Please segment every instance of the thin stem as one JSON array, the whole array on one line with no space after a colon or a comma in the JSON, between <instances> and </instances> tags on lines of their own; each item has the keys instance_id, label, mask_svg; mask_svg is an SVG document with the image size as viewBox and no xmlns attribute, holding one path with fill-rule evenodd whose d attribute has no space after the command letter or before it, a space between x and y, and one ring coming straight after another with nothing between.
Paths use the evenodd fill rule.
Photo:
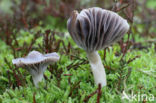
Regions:
<instances>
[{"instance_id":1,"label":"thin stem","mask_svg":"<svg viewBox=\"0 0 156 103\"><path fill-rule=\"evenodd\" d=\"M32 65L32 67L28 67L29 69L28 70L30 73L33 79L33 81L35 86L38 87L38 83L42 81L43 78L44 80L44 75L43 77L44 72L46 69L48 65L48 64L45 63L42 63L38 64Z\"/></svg>"},{"instance_id":2,"label":"thin stem","mask_svg":"<svg viewBox=\"0 0 156 103\"><path fill-rule=\"evenodd\" d=\"M91 67L92 72L94 77L95 83L98 84L96 85L101 84L102 88L104 85L105 87L107 83L106 80L106 75L105 70L100 57L98 53L99 52L87 52L87 56L89 60Z\"/></svg>"},{"instance_id":3,"label":"thin stem","mask_svg":"<svg viewBox=\"0 0 156 103\"><path fill-rule=\"evenodd\" d=\"M43 73L39 73L39 74L32 76L33 80L35 86L38 87L38 83L41 82L44 77L43 78Z\"/></svg>"}]
</instances>

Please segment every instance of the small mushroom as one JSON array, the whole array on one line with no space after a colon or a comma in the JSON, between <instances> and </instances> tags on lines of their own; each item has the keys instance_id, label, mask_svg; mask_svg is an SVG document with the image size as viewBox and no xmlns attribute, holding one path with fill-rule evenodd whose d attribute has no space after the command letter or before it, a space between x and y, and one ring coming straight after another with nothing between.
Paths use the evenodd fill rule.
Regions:
<instances>
[{"instance_id":1,"label":"small mushroom","mask_svg":"<svg viewBox=\"0 0 156 103\"><path fill-rule=\"evenodd\" d=\"M125 33L129 30L129 23L128 25L127 20L124 19L116 13L108 10L103 9L96 7L91 8L82 10L79 14L77 11L73 11L70 18L68 19L67 26L69 32L72 38L78 46L82 48L86 51L91 67L92 72L94 76L95 83L97 84L101 84L102 86L106 86L107 82L106 81L106 75L105 70L100 57L97 51L105 48L109 46L115 42L121 39Z\"/></svg>"},{"instance_id":2,"label":"small mushroom","mask_svg":"<svg viewBox=\"0 0 156 103\"><path fill-rule=\"evenodd\" d=\"M33 79L33 81L36 87L38 87L38 82L39 82L44 78L43 76L44 72L49 64L50 64L59 60L59 56L58 54L54 52L55 53L41 54L40 52L36 51L33 51L29 53L28 56L24 57L25 58L20 58L14 59L13 58L12 63L18 67L22 67L26 68L31 75Z\"/></svg>"}]
</instances>

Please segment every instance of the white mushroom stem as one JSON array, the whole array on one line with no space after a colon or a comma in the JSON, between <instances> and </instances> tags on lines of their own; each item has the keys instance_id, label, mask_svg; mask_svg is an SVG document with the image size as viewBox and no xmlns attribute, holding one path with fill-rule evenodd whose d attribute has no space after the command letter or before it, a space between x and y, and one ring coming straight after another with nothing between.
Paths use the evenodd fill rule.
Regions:
<instances>
[{"instance_id":1,"label":"white mushroom stem","mask_svg":"<svg viewBox=\"0 0 156 103\"><path fill-rule=\"evenodd\" d=\"M48 65L47 63L43 63L43 65L41 62L40 64L32 65L33 66L29 68L28 66L30 74L32 75L33 81L35 86L38 87L38 83L42 81L43 78L44 80L44 76L42 75L44 75L44 71L45 71Z\"/></svg>"},{"instance_id":2,"label":"white mushroom stem","mask_svg":"<svg viewBox=\"0 0 156 103\"><path fill-rule=\"evenodd\" d=\"M43 73L40 73L36 75L32 75L32 78L35 86L38 87L38 83L42 81L43 78L44 80Z\"/></svg>"},{"instance_id":3,"label":"white mushroom stem","mask_svg":"<svg viewBox=\"0 0 156 103\"><path fill-rule=\"evenodd\" d=\"M93 52L87 52L87 54L91 67L92 72L94 77L95 83L98 84L96 85L101 84L102 88L104 85L105 87L107 83L106 80L106 75L105 70L100 57L97 51Z\"/></svg>"}]
</instances>

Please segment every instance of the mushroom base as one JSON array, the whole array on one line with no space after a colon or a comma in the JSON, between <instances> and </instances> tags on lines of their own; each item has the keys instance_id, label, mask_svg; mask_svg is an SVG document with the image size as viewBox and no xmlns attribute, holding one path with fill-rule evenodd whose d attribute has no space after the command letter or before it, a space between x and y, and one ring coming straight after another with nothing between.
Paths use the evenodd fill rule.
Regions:
<instances>
[{"instance_id":1,"label":"mushroom base","mask_svg":"<svg viewBox=\"0 0 156 103\"><path fill-rule=\"evenodd\" d=\"M105 70L100 57L98 53L99 52L87 52L87 54L91 67L92 72L94 77L95 83L98 84L96 85L101 84L102 88L104 85L105 87L107 83L106 80L106 75Z\"/></svg>"}]
</instances>

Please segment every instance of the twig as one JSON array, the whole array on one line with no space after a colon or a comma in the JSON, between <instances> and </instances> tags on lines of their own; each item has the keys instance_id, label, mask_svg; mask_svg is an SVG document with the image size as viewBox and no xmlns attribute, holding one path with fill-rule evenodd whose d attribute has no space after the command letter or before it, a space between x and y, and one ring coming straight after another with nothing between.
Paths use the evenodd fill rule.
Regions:
<instances>
[{"instance_id":1,"label":"twig","mask_svg":"<svg viewBox=\"0 0 156 103\"><path fill-rule=\"evenodd\" d=\"M33 103L37 103L36 100L35 96L36 94L34 91L33 96Z\"/></svg>"},{"instance_id":2,"label":"twig","mask_svg":"<svg viewBox=\"0 0 156 103\"><path fill-rule=\"evenodd\" d=\"M73 88L72 86L69 94L69 96L72 96L73 90L77 88L77 86L78 88L81 81L79 81L73 85Z\"/></svg>"},{"instance_id":3,"label":"twig","mask_svg":"<svg viewBox=\"0 0 156 103\"><path fill-rule=\"evenodd\" d=\"M102 94L101 88L101 84L98 85L97 98L97 103L100 103L100 98Z\"/></svg>"},{"instance_id":4,"label":"twig","mask_svg":"<svg viewBox=\"0 0 156 103\"><path fill-rule=\"evenodd\" d=\"M84 60L81 62L75 63L77 64L72 63L69 65L67 67L68 71L70 68L74 68L74 69L78 67L83 64L87 64L89 62L85 60Z\"/></svg>"},{"instance_id":5,"label":"twig","mask_svg":"<svg viewBox=\"0 0 156 103\"><path fill-rule=\"evenodd\" d=\"M64 74L64 76L72 76L72 74Z\"/></svg>"},{"instance_id":6,"label":"twig","mask_svg":"<svg viewBox=\"0 0 156 103\"><path fill-rule=\"evenodd\" d=\"M88 96L86 97L85 98L83 101L86 102L93 96L97 93L97 90L95 91Z\"/></svg>"},{"instance_id":7,"label":"twig","mask_svg":"<svg viewBox=\"0 0 156 103\"><path fill-rule=\"evenodd\" d=\"M141 55L138 55L133 58L128 60L127 63L128 64L136 59L141 57Z\"/></svg>"},{"instance_id":8,"label":"twig","mask_svg":"<svg viewBox=\"0 0 156 103\"><path fill-rule=\"evenodd\" d=\"M83 60L87 60L85 58L81 58L78 56L74 55L70 54L72 55L68 55L74 57L76 59Z\"/></svg>"}]
</instances>

